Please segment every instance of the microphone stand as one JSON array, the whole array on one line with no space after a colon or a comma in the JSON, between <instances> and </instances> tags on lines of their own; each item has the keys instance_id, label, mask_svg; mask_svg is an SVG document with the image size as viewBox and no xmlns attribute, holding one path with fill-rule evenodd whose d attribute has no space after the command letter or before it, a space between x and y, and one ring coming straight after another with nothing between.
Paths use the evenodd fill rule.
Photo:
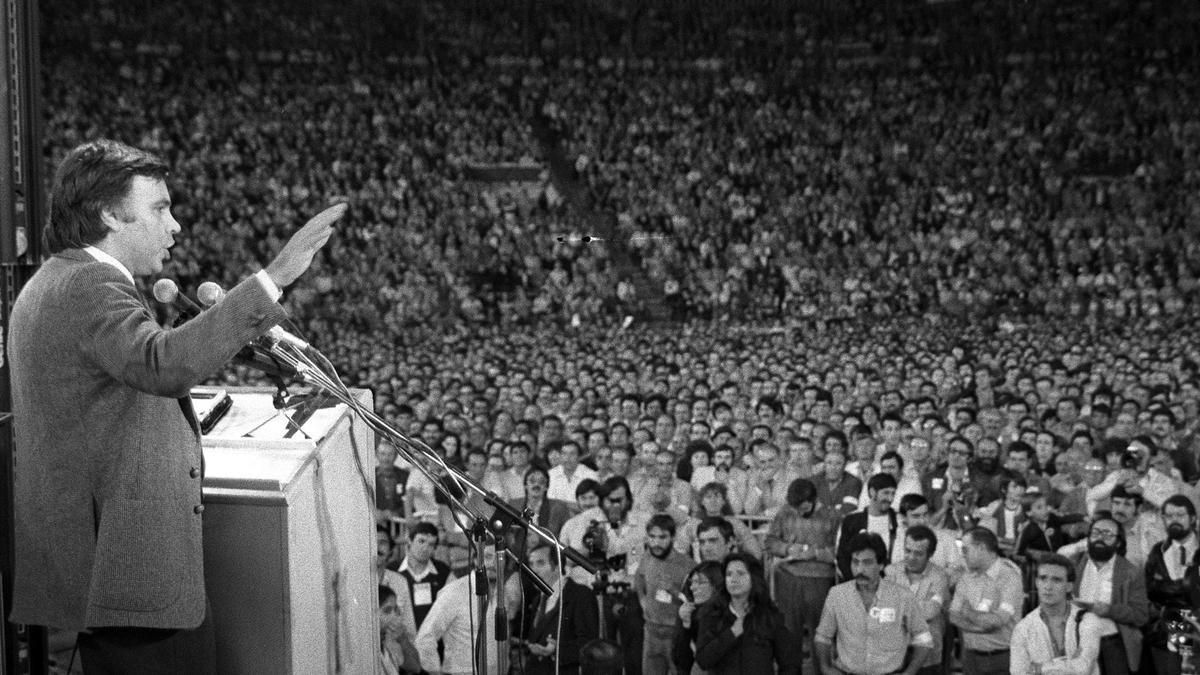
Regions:
<instances>
[{"instance_id":1,"label":"microphone stand","mask_svg":"<svg viewBox=\"0 0 1200 675\"><path fill-rule=\"evenodd\" d=\"M554 547L558 554L594 574L599 570L585 555L563 544L554 533L537 524L535 514L529 510L519 510L494 493L474 484L463 474L446 463L444 458L419 440L413 440L396 430L372 410L365 407L349 392L326 357L311 346L302 349L291 343L276 341L269 348L270 357L294 368L297 378L322 390L344 404L370 428L391 442L402 456L416 469L420 471L449 502L452 510L456 508L473 518L470 530L458 522L471 536L474 545L476 565L476 587L481 631L476 640L476 672L480 675L487 673L486 644L486 610L488 591L484 552L490 536L496 554L497 592L495 617L498 675L507 675L508 618L503 589L506 573L506 560L511 559L548 598L553 590L507 548L507 537L514 524L534 533ZM438 469L450 479L456 490L450 489L439 480Z\"/></svg>"}]
</instances>

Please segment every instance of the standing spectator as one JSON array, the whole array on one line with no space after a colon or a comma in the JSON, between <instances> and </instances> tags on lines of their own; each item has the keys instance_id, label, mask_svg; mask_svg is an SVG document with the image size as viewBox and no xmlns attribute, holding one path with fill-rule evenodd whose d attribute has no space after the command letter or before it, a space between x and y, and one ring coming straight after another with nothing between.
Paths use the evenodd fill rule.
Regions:
<instances>
[{"instance_id":1,"label":"standing spectator","mask_svg":"<svg viewBox=\"0 0 1200 675\"><path fill-rule=\"evenodd\" d=\"M785 503L788 484L777 447L769 442L760 440L754 447L752 452L757 466L749 472L748 485L743 511L748 515L764 515L770 517Z\"/></svg>"},{"instance_id":2,"label":"standing spectator","mask_svg":"<svg viewBox=\"0 0 1200 675\"><path fill-rule=\"evenodd\" d=\"M680 530L676 540L676 549L688 555L692 555L692 544L699 541L699 559L722 561L728 550L715 557L705 557L703 534L705 522L711 519L719 519L731 529L731 535L728 539L729 544L737 550L741 550L758 556L763 551L758 539L747 525L738 518L733 517L732 506L729 501L725 484L713 482L704 486L700 491L693 517L687 521Z\"/></svg>"},{"instance_id":3,"label":"standing spectator","mask_svg":"<svg viewBox=\"0 0 1200 675\"><path fill-rule=\"evenodd\" d=\"M495 622L485 619L494 615L499 596L495 574L495 547L486 546L483 565L487 571L486 612L485 617L478 617L475 574L467 574L448 583L439 594L417 634L416 644L422 668L431 673L445 673L449 675L465 675L475 671L474 660L476 637L473 631L482 622L488 647L486 665L489 671L496 671L498 657L495 647ZM438 641L444 644L443 655L439 655Z\"/></svg>"},{"instance_id":4,"label":"standing spectator","mask_svg":"<svg viewBox=\"0 0 1200 675\"><path fill-rule=\"evenodd\" d=\"M689 574L683 589L684 600L679 609L679 617L674 638L673 655L672 660L677 672L683 675L701 675L702 671L695 665L695 650L699 627L699 623L696 610L703 606L720 593L724 586L721 561L706 560L695 567Z\"/></svg>"},{"instance_id":5,"label":"standing spectator","mask_svg":"<svg viewBox=\"0 0 1200 675\"><path fill-rule=\"evenodd\" d=\"M712 482L718 482L724 484L727 489L728 500L734 513L741 514L744 510L745 501L748 488L748 473L734 465L734 452L732 447L727 444L720 444L715 447L712 456L712 463L708 466L700 467L694 471L691 480L692 488L698 491L706 485Z\"/></svg>"},{"instance_id":6,"label":"standing spectator","mask_svg":"<svg viewBox=\"0 0 1200 675\"><path fill-rule=\"evenodd\" d=\"M527 648L531 655L526 671L531 675L550 675L557 672L572 675L579 672L580 654L583 645L599 636L599 627L596 601L591 589L560 575L556 549L548 543L542 542L529 551L529 566L552 590L551 596L541 599L532 620L527 638Z\"/></svg>"},{"instance_id":7,"label":"standing spectator","mask_svg":"<svg viewBox=\"0 0 1200 675\"><path fill-rule=\"evenodd\" d=\"M528 477L527 473L530 467L530 447L524 442L518 441L511 444L508 448L508 468L500 474L499 481L504 488L503 497L509 500L519 499L523 496L527 496L526 481Z\"/></svg>"},{"instance_id":8,"label":"standing spectator","mask_svg":"<svg viewBox=\"0 0 1200 675\"><path fill-rule=\"evenodd\" d=\"M409 533L405 556L398 569L398 573L404 577L407 582L405 590L411 601L411 607L414 614L416 629L420 627L441 590L452 577L450 567L434 557L439 541L439 530L435 524L424 522L420 522L412 526Z\"/></svg>"},{"instance_id":9,"label":"standing spectator","mask_svg":"<svg viewBox=\"0 0 1200 675\"><path fill-rule=\"evenodd\" d=\"M1152 548L1145 570L1147 593L1151 606L1152 621L1146 633L1155 674L1178 675L1181 670L1181 656L1168 650L1166 622L1176 617L1181 609L1195 610L1200 606L1200 545L1197 534L1197 510L1192 501L1183 495L1176 495L1166 500L1162 508L1163 516L1167 524L1167 537Z\"/></svg>"},{"instance_id":10,"label":"standing spectator","mask_svg":"<svg viewBox=\"0 0 1200 675\"><path fill-rule=\"evenodd\" d=\"M1111 518L1121 525L1125 550L1122 555L1138 569L1144 568L1151 549L1166 536L1161 516L1157 511L1142 511L1143 497L1138 491L1131 491L1124 484L1117 484L1110 493ZM1087 549L1088 542L1087 538L1059 548L1058 552L1070 558L1076 557Z\"/></svg>"},{"instance_id":11,"label":"standing spectator","mask_svg":"<svg viewBox=\"0 0 1200 675\"><path fill-rule=\"evenodd\" d=\"M823 673L851 673L857 675L883 675L901 672L910 675L917 673L929 659L933 639L916 596L902 586L881 577L888 554L882 538L871 532L857 532L845 546L849 553L851 573L846 581L833 588L825 602L815 639L817 660ZM911 648L911 657L905 662Z\"/></svg>"},{"instance_id":12,"label":"standing spectator","mask_svg":"<svg viewBox=\"0 0 1200 675\"><path fill-rule=\"evenodd\" d=\"M1021 571L1012 561L1000 557L998 541L994 533L985 528L975 527L963 534L962 547L967 571L959 581L949 611L949 621L961 630L963 645L963 672L975 675L1006 675L1009 671L1011 635L1024 599Z\"/></svg>"},{"instance_id":13,"label":"standing spectator","mask_svg":"<svg viewBox=\"0 0 1200 675\"><path fill-rule=\"evenodd\" d=\"M646 527L647 555L643 557L634 577L634 586L645 618L642 666L642 672L647 675L659 675L672 671L671 653L677 615L681 602L680 597L684 582L693 565L691 559L674 549L675 522L668 514L657 514L650 519Z\"/></svg>"},{"instance_id":14,"label":"standing spectator","mask_svg":"<svg viewBox=\"0 0 1200 675\"><path fill-rule=\"evenodd\" d=\"M842 581L851 579L849 544L854 535L862 531L872 532L879 535L884 542L889 556L883 561L886 564L896 543L898 524L896 513L891 507L896 487L895 478L889 474L880 473L871 477L868 482L868 492L870 500L865 510L857 511L845 517L842 521L838 535L837 554L837 562Z\"/></svg>"},{"instance_id":15,"label":"standing spectator","mask_svg":"<svg viewBox=\"0 0 1200 675\"><path fill-rule=\"evenodd\" d=\"M886 569L886 577L893 582L905 587L914 595L932 636L931 651L917 672L921 675L935 675L942 671L943 656L942 651L945 628L945 616L946 606L950 599L950 577L946 571L931 561L938 548L938 538L934 531L923 525L915 525L906 529L904 537L904 555L902 564L891 564Z\"/></svg>"},{"instance_id":16,"label":"standing spectator","mask_svg":"<svg viewBox=\"0 0 1200 675\"><path fill-rule=\"evenodd\" d=\"M699 635L697 641L696 664L706 672L716 675L737 675L776 672L782 675L800 675L801 653L795 636L787 629L785 619L772 602L759 560L743 553L728 556L723 564L725 587L716 598L698 609Z\"/></svg>"},{"instance_id":17,"label":"standing spectator","mask_svg":"<svg viewBox=\"0 0 1200 675\"><path fill-rule=\"evenodd\" d=\"M577 442L567 441L561 445L561 464L550 469L549 473L550 483L548 493L548 498L570 503L574 499L579 483L586 479L596 480L596 473L593 469L580 464L580 448Z\"/></svg>"},{"instance_id":18,"label":"standing spectator","mask_svg":"<svg viewBox=\"0 0 1200 675\"><path fill-rule=\"evenodd\" d=\"M556 536L570 517L570 509L568 504L546 497L550 474L544 469L530 464L526 470L524 481L524 498L512 500L508 503L520 511L528 510L534 514L533 519L535 524L549 531ZM510 546L519 558L524 559L524 551L531 551L541 540L540 536L523 528L515 528L510 537Z\"/></svg>"},{"instance_id":19,"label":"standing spectator","mask_svg":"<svg viewBox=\"0 0 1200 675\"><path fill-rule=\"evenodd\" d=\"M786 505L779 510L769 527L765 540L765 547L770 554L781 559L775 570L775 597L783 611L789 629L798 638L807 640L810 653L816 653L811 645L827 594L833 586L836 574L834 547L835 527L824 512L824 508L817 500L815 487L810 480L796 478L789 487Z\"/></svg>"},{"instance_id":20,"label":"standing spectator","mask_svg":"<svg viewBox=\"0 0 1200 675\"><path fill-rule=\"evenodd\" d=\"M1149 436L1138 436L1130 441L1122 458L1122 468L1111 471L1104 481L1089 490L1087 496L1089 513L1094 513L1098 503L1110 496L1118 485L1123 485L1129 494L1140 494L1143 500L1155 509L1160 509L1165 500L1177 492L1175 481L1171 476L1161 473L1152 464L1152 459L1158 452L1157 446Z\"/></svg>"},{"instance_id":21,"label":"standing spectator","mask_svg":"<svg viewBox=\"0 0 1200 675\"><path fill-rule=\"evenodd\" d=\"M646 478L634 486L634 501L639 508L650 513L666 513L682 522L687 517L692 506L692 490L691 485L675 476L676 461L674 453L660 446L655 455L653 468Z\"/></svg>"},{"instance_id":22,"label":"standing spectator","mask_svg":"<svg viewBox=\"0 0 1200 675\"><path fill-rule=\"evenodd\" d=\"M950 575L951 586L955 585L965 570L965 565L960 548L957 533L952 530L934 527L930 524L930 508L927 500L922 495L907 495L901 500L900 515L901 527L898 532L897 538L902 540L909 528L920 526L927 526L934 532L938 543L931 551L931 560ZM904 554L901 549L899 556L893 551L892 562L894 564L904 561Z\"/></svg>"},{"instance_id":23,"label":"standing spectator","mask_svg":"<svg viewBox=\"0 0 1200 675\"><path fill-rule=\"evenodd\" d=\"M1011 661L1010 672L1014 675L1101 675L1099 660L1101 626L1099 617L1069 601L1069 593L1075 581L1075 569L1071 561L1057 554L1048 554L1037 563L1035 580L1039 603L1037 608L1030 612L1014 627L1011 643Z\"/></svg>"},{"instance_id":24,"label":"standing spectator","mask_svg":"<svg viewBox=\"0 0 1200 675\"><path fill-rule=\"evenodd\" d=\"M864 483L844 470L845 462L845 455L839 452L829 452L824 456L822 476L814 481L817 489L818 500L839 525L843 516L859 509L859 497Z\"/></svg>"},{"instance_id":25,"label":"standing spectator","mask_svg":"<svg viewBox=\"0 0 1200 675\"><path fill-rule=\"evenodd\" d=\"M1101 618L1100 664L1105 673L1123 673L1136 672L1142 656L1142 627L1148 619L1148 603L1145 577L1141 568L1136 567L1121 554L1125 547L1123 527L1115 520L1107 516L1092 521L1087 540L1087 552L1079 555L1072 561L1077 569L1076 603Z\"/></svg>"}]
</instances>

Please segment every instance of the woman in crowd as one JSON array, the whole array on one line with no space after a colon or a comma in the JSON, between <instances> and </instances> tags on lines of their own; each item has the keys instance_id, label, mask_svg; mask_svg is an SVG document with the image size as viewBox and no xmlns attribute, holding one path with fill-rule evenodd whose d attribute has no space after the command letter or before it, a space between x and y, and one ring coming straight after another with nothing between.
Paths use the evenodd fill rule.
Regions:
<instances>
[{"instance_id":1,"label":"woman in crowd","mask_svg":"<svg viewBox=\"0 0 1200 675\"><path fill-rule=\"evenodd\" d=\"M787 629L784 617L771 600L761 564L756 557L738 552L727 557L723 565L725 588L697 611L699 626L695 663L702 669L715 675L772 672L776 667L781 675L799 675L801 663L801 651L793 633Z\"/></svg>"},{"instance_id":2,"label":"woman in crowd","mask_svg":"<svg viewBox=\"0 0 1200 675\"><path fill-rule=\"evenodd\" d=\"M679 610L679 620L676 626L676 633L673 646L672 661L681 675L700 675L703 671L695 663L695 651L699 628L697 610L718 595L724 588L722 564L716 561L706 561L694 568L685 580L683 594L685 599Z\"/></svg>"}]
</instances>

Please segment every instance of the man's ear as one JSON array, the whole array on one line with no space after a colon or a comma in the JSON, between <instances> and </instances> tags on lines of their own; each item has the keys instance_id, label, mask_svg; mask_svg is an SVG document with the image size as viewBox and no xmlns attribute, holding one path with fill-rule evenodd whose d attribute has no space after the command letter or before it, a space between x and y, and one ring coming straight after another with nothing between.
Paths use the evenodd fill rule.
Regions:
<instances>
[{"instance_id":1,"label":"man's ear","mask_svg":"<svg viewBox=\"0 0 1200 675\"><path fill-rule=\"evenodd\" d=\"M101 221L110 233L120 231L126 222L120 216L116 208L108 208L102 209L100 213Z\"/></svg>"}]
</instances>

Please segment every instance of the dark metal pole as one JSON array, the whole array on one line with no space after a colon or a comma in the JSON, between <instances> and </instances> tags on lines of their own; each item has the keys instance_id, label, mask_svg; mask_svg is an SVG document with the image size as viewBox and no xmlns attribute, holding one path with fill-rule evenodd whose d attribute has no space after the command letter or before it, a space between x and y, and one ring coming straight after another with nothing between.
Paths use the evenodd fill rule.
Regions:
<instances>
[{"instance_id":1,"label":"dark metal pole","mask_svg":"<svg viewBox=\"0 0 1200 675\"><path fill-rule=\"evenodd\" d=\"M44 209L43 184L41 176L42 146L38 0L0 0L0 181L0 416L0 480L0 583L3 587L2 628L3 659L0 663L3 675L46 675L49 659L46 627L18 626L8 622L13 593L14 530L13 473L18 464L14 448L11 419L12 400L7 359L3 351L12 303L40 257L41 226Z\"/></svg>"}]
</instances>

